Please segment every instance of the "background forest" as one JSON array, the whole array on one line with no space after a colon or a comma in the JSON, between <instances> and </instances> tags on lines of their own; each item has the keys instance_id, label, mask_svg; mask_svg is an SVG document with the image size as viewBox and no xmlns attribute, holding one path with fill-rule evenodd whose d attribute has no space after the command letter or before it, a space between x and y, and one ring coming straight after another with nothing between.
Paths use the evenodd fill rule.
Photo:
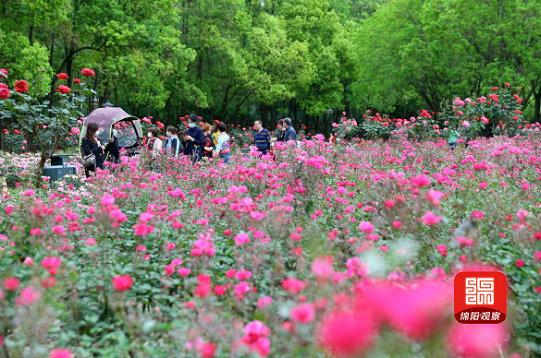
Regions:
<instances>
[{"instance_id":1,"label":"background forest","mask_svg":"<svg viewBox=\"0 0 541 358\"><path fill-rule=\"evenodd\" d=\"M441 103L455 97L476 96L495 85L510 81L524 99L527 119L540 120L541 92L541 0L489 0L483 1L447 0L57 0L5 0L0 3L0 66L10 69L10 79L29 79L31 94L45 97L55 89L57 72L69 73L68 87L83 66L97 70L92 85L98 95L88 103L89 109L109 101L138 116L151 115L165 122L174 122L178 116L190 112L235 123L244 123L260 117L267 123L286 115L317 130L325 129L344 111L356 115L370 109L400 117L412 116L421 107L435 112L441 110Z\"/></svg>"}]
</instances>

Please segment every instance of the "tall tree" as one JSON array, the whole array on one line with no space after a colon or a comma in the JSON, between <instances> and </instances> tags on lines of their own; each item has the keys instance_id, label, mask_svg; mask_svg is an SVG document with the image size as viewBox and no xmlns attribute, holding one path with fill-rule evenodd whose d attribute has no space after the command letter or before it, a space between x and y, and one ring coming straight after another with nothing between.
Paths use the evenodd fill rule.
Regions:
<instances>
[{"instance_id":1,"label":"tall tree","mask_svg":"<svg viewBox=\"0 0 541 358\"><path fill-rule=\"evenodd\" d=\"M92 67L98 73L91 85L98 93L95 104L111 101L138 115L155 115L173 121L178 115L193 111L204 115L234 121L258 117L268 120L284 115L301 118L328 126L322 120L338 110L359 111L370 108L399 115L411 115L420 106L439 111L441 102L451 97L477 95L493 85L509 80L521 91L534 119L541 120L541 0L470 1L466 0L82 0L9 0L0 3L0 66L11 69L10 79L27 78L33 94L41 96L52 93L57 84L56 72L67 72L70 86L80 67Z\"/></svg>"}]
</instances>

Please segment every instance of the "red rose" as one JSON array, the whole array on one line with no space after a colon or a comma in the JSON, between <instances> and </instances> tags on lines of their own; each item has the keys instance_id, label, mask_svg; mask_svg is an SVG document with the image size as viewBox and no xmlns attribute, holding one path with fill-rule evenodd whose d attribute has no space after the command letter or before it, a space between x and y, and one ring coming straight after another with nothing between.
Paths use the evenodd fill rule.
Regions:
<instances>
[{"instance_id":1,"label":"red rose","mask_svg":"<svg viewBox=\"0 0 541 358\"><path fill-rule=\"evenodd\" d=\"M14 88L16 92L21 93L27 93L29 90L28 83L24 80L16 80L15 83Z\"/></svg>"},{"instance_id":2,"label":"red rose","mask_svg":"<svg viewBox=\"0 0 541 358\"><path fill-rule=\"evenodd\" d=\"M121 275L113 277L112 282L114 289L119 292L123 292L128 290L132 287L134 282L130 275Z\"/></svg>"},{"instance_id":3,"label":"red rose","mask_svg":"<svg viewBox=\"0 0 541 358\"><path fill-rule=\"evenodd\" d=\"M57 87L56 91L62 94L67 94L71 92L71 90L68 86L62 85L61 85Z\"/></svg>"},{"instance_id":4,"label":"red rose","mask_svg":"<svg viewBox=\"0 0 541 358\"><path fill-rule=\"evenodd\" d=\"M4 278L3 284L4 288L9 291L15 291L20 285L20 280L15 277L9 277L5 279Z\"/></svg>"},{"instance_id":5,"label":"red rose","mask_svg":"<svg viewBox=\"0 0 541 358\"><path fill-rule=\"evenodd\" d=\"M87 77L91 77L95 76L95 71L89 68L83 68L81 71L81 75Z\"/></svg>"},{"instance_id":6,"label":"red rose","mask_svg":"<svg viewBox=\"0 0 541 358\"><path fill-rule=\"evenodd\" d=\"M14 129L13 132L14 134L19 135L21 134L21 131L17 129Z\"/></svg>"},{"instance_id":7,"label":"red rose","mask_svg":"<svg viewBox=\"0 0 541 358\"><path fill-rule=\"evenodd\" d=\"M432 116L428 111L423 109L423 111L422 109L419 116L421 117L428 118L432 118Z\"/></svg>"},{"instance_id":8,"label":"red rose","mask_svg":"<svg viewBox=\"0 0 541 358\"><path fill-rule=\"evenodd\" d=\"M4 68L0 68L0 77L2 77L7 78L9 73L7 69Z\"/></svg>"},{"instance_id":9,"label":"red rose","mask_svg":"<svg viewBox=\"0 0 541 358\"><path fill-rule=\"evenodd\" d=\"M60 73L56 75L57 79L62 80L67 80L69 77L67 73Z\"/></svg>"},{"instance_id":10,"label":"red rose","mask_svg":"<svg viewBox=\"0 0 541 358\"><path fill-rule=\"evenodd\" d=\"M81 79L79 78L74 78L73 82L75 83L73 84L80 84L81 83Z\"/></svg>"},{"instance_id":11,"label":"red rose","mask_svg":"<svg viewBox=\"0 0 541 358\"><path fill-rule=\"evenodd\" d=\"M6 84L0 83L0 100L3 100L9 98L11 94L10 91L9 87Z\"/></svg>"}]
</instances>

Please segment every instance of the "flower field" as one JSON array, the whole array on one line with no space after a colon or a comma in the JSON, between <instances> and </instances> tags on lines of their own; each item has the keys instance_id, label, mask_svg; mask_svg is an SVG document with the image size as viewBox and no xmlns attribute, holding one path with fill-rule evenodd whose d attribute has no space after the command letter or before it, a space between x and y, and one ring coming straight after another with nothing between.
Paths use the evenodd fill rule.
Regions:
<instances>
[{"instance_id":1,"label":"flower field","mask_svg":"<svg viewBox=\"0 0 541 358\"><path fill-rule=\"evenodd\" d=\"M73 181L38 190L26 184L2 192L0 211L0 356L11 357L326 357L533 357L541 355L541 138L533 134L515 138L475 139L451 152L444 140L424 142L400 140L342 142L334 145L317 136L299 146L278 144L275 151L276 159L236 154L230 164L204 163L192 166L187 159L149 164L125 157L112 174L104 170L87 182ZM453 275L463 269L486 270L496 268L506 273L509 286L508 318L501 324L461 325L453 319Z\"/></svg>"}]
</instances>

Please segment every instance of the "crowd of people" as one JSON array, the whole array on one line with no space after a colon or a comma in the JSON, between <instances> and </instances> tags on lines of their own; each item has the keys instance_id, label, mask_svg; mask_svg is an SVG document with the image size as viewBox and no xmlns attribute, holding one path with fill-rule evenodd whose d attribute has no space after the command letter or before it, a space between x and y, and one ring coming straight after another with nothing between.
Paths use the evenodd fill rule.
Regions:
<instances>
[{"instance_id":1,"label":"crowd of people","mask_svg":"<svg viewBox=\"0 0 541 358\"><path fill-rule=\"evenodd\" d=\"M194 163L204 159L219 158L225 163L229 163L231 156L231 144L232 138L228 132L228 128L226 124L222 122L216 122L213 126L193 115L188 118L186 131L181 132L175 126L168 126L165 133L166 135L165 144L159 139L160 131L157 127L152 127L147 134L148 138L146 144L146 148L154 156L164 154L176 157L182 154L190 157ZM259 151L263 155L272 152L272 141L282 141L297 140L297 135L290 118L286 118L278 121L276 138L273 139L270 131L263 127L263 123L259 120L255 121L253 127L253 144Z\"/></svg>"},{"instance_id":2,"label":"crowd of people","mask_svg":"<svg viewBox=\"0 0 541 358\"><path fill-rule=\"evenodd\" d=\"M191 115L186 117L186 130L181 131L173 126L167 126L164 137L160 128L152 125L148 130L144 147L154 158L161 155L176 157L183 155L189 156L193 163L214 158L219 158L225 163L230 163L232 138L228 132L228 127L225 123L217 121L211 125L198 116ZM99 127L94 123L90 123L87 128L86 134L82 141L81 150L85 169L85 173L87 177L98 168L103 169L105 158L110 158L113 162L118 162L120 155L118 140L114 130L109 143L104 146L98 140ZM298 136L291 118L284 118L277 121L274 137L267 128L264 128L262 120L256 120L253 125L252 145L263 155L272 154L273 142L297 141ZM458 130L450 130L445 133L447 144L452 151L456 148L461 136ZM333 132L328 140L334 144L337 140L337 133ZM467 137L463 141L468 148L469 141ZM310 139L310 135L305 138Z\"/></svg>"},{"instance_id":3,"label":"crowd of people","mask_svg":"<svg viewBox=\"0 0 541 358\"><path fill-rule=\"evenodd\" d=\"M194 115L190 115L187 120L186 130L182 131L173 126L166 126L164 141L160 129L155 126L149 127L144 147L153 158L164 154L175 158L181 155L189 156L193 163L214 158L219 158L225 163L229 163L231 156L231 144L232 139L228 132L228 126L222 122L216 122L213 126ZM82 141L81 148L86 177L97 168L104 169L105 158L109 155L113 161L118 161L119 152L118 140L113 132L111 141L105 146L101 145L98 139L99 128L96 124L90 123L87 128L85 136ZM253 144L262 155L272 153L273 142L297 141L297 135L290 117L277 121L276 135L273 139L270 131L264 127L262 120L255 120L253 127Z\"/></svg>"}]
</instances>

